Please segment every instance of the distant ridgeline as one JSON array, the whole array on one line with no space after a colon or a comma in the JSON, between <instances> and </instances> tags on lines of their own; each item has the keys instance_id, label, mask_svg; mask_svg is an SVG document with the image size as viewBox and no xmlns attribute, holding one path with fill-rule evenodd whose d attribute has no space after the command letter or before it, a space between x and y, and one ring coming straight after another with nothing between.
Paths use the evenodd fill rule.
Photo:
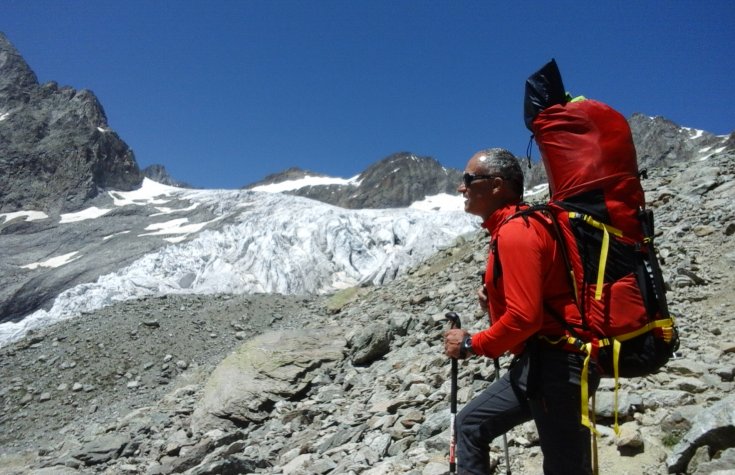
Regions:
<instances>
[{"instance_id":1,"label":"distant ridgeline","mask_svg":"<svg viewBox=\"0 0 735 475\"><path fill-rule=\"evenodd\" d=\"M457 187L462 178L459 170L446 168L433 158L418 156L408 152L401 152L389 156L372 165L357 176L347 180L331 179L319 174L295 168L289 169L281 173L268 176L264 180L247 186L247 189L262 190L275 189L272 185L280 183L291 182L294 186L285 190L285 193L306 197L341 207L353 209L406 207L429 196L444 194L457 195ZM313 180L305 180L307 176Z\"/></svg>"},{"instance_id":2,"label":"distant ridgeline","mask_svg":"<svg viewBox=\"0 0 735 475\"><path fill-rule=\"evenodd\" d=\"M138 188L145 176L165 184L186 187L190 186L171 178L162 166L154 165L141 172L131 149L109 126L102 106L91 91L58 86L54 81L39 86L37 77L5 35L0 32L0 214L32 209L55 214L77 210L103 190L127 191ZM293 188L284 192L351 209L406 207L429 196L444 194L455 195L462 171L445 168L431 157L420 157L408 152L400 152L379 161L352 179ZM663 118L634 114L629 120L634 137L640 168L688 160L735 148L735 138L718 136L702 131L681 127ZM297 169L289 169L246 187L253 190L265 185L319 175ZM545 172L538 161L529 170L525 167L527 189L546 182ZM504 144L485 144L490 147Z\"/></svg>"}]
</instances>

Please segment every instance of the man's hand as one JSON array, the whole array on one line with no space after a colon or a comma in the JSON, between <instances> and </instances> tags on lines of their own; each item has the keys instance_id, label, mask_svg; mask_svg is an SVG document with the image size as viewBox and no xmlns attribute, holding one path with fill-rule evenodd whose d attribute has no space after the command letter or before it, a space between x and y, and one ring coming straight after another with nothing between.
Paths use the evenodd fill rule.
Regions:
<instances>
[{"instance_id":1,"label":"man's hand","mask_svg":"<svg viewBox=\"0 0 735 475\"><path fill-rule=\"evenodd\" d=\"M452 358L463 358L468 356L461 351L462 345L465 339L469 334L468 332L462 329L450 329L445 332L444 337L445 354Z\"/></svg>"}]
</instances>

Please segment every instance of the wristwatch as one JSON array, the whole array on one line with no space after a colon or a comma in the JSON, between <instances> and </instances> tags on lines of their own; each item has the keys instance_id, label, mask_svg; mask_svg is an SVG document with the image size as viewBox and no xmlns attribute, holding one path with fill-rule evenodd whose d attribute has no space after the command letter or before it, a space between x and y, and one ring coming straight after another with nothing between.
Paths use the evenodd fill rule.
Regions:
<instances>
[{"instance_id":1,"label":"wristwatch","mask_svg":"<svg viewBox=\"0 0 735 475\"><path fill-rule=\"evenodd\" d=\"M472 337L471 335L467 335L462 343L460 350L460 354L462 358L466 357L470 355L474 354L472 347Z\"/></svg>"}]
</instances>

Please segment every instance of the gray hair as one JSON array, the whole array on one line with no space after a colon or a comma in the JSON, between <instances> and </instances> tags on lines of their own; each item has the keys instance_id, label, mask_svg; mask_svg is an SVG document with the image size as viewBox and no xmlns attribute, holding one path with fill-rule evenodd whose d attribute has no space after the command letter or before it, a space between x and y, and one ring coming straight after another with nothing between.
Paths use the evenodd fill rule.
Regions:
<instances>
[{"instance_id":1,"label":"gray hair","mask_svg":"<svg viewBox=\"0 0 735 475\"><path fill-rule=\"evenodd\" d=\"M490 148L480 151L477 155L485 156L485 160L480 160L478 164L481 172L485 174L498 174L509 183L513 192L522 200L523 192L524 177L520 162L510 151L500 148Z\"/></svg>"}]
</instances>

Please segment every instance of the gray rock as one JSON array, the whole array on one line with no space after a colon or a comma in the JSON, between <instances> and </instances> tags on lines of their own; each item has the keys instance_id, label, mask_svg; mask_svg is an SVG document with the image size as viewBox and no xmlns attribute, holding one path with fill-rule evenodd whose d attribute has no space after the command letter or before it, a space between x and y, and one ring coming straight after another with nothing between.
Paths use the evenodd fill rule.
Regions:
<instances>
[{"instance_id":1,"label":"gray rock","mask_svg":"<svg viewBox=\"0 0 735 475\"><path fill-rule=\"evenodd\" d=\"M276 402L288 399L305 390L309 385L311 372L326 364L332 364L342 359L345 342L338 330L309 331L278 331L265 334L245 343L219 365L208 381L204 393L193 414L192 427L197 431L226 426L226 420L239 425L246 425L251 422L261 422L266 418Z\"/></svg>"},{"instance_id":2,"label":"gray rock","mask_svg":"<svg viewBox=\"0 0 735 475\"><path fill-rule=\"evenodd\" d=\"M351 336L348 342L350 347L351 356L353 364L358 365L364 365L369 364L387 354L390 350L391 337L392 337L390 326L380 322L375 322L364 328L359 329Z\"/></svg>"},{"instance_id":3,"label":"gray rock","mask_svg":"<svg viewBox=\"0 0 735 475\"><path fill-rule=\"evenodd\" d=\"M693 473L693 475L735 475L735 448L729 448L717 454L715 458L708 458L708 461L701 462Z\"/></svg>"},{"instance_id":4,"label":"gray rock","mask_svg":"<svg viewBox=\"0 0 735 475\"><path fill-rule=\"evenodd\" d=\"M674 447L673 452L666 461L670 473L676 473L684 470L695 452L700 447L706 445L710 447L710 451L717 451L735 447L735 395L731 395L699 413L693 421L691 429L686 433L681 441Z\"/></svg>"},{"instance_id":5,"label":"gray rock","mask_svg":"<svg viewBox=\"0 0 735 475\"><path fill-rule=\"evenodd\" d=\"M618 416L623 420L637 412L641 412L646 403L640 395L623 391L619 391L618 395L617 408ZM605 418L613 418L615 414L615 398L613 392L602 391L598 391L596 395L595 405L595 409L597 416Z\"/></svg>"},{"instance_id":6,"label":"gray rock","mask_svg":"<svg viewBox=\"0 0 735 475\"><path fill-rule=\"evenodd\" d=\"M79 475L83 473L73 468L59 465L54 465L54 466L35 469L26 472L27 475Z\"/></svg>"},{"instance_id":7,"label":"gray rock","mask_svg":"<svg viewBox=\"0 0 735 475\"><path fill-rule=\"evenodd\" d=\"M73 456L87 465L98 465L109 461L118 457L124 448L130 441L129 437L122 434L113 433L101 436L83 445Z\"/></svg>"}]
</instances>

